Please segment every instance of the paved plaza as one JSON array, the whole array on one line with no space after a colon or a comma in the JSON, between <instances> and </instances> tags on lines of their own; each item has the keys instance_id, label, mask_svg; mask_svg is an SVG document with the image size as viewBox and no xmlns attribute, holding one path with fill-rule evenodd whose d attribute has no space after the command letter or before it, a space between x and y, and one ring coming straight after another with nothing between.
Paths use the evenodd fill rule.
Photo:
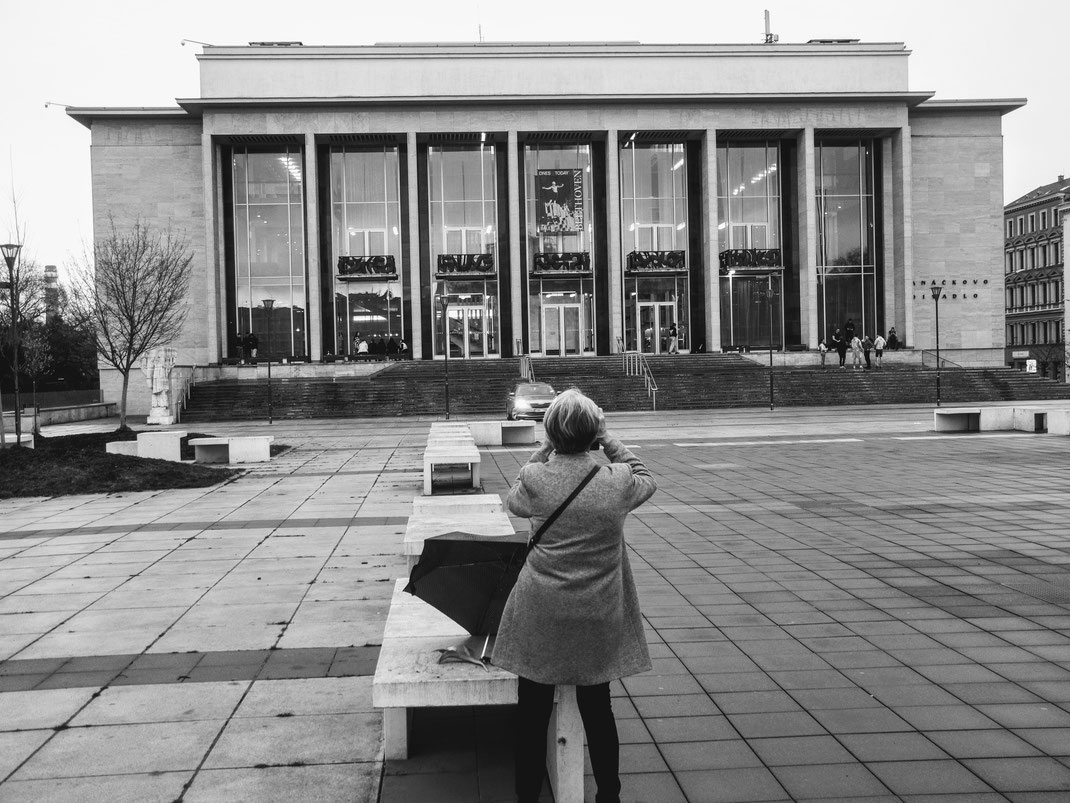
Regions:
<instances>
[{"instance_id":1,"label":"paved plaza","mask_svg":"<svg viewBox=\"0 0 1070 803\"><path fill-rule=\"evenodd\" d=\"M652 468L661 489L629 519L627 534L654 664L654 671L613 684L622 745L623 800L647 803L825 800L1037 803L1070 799L1070 438L1016 433L934 434L930 407L843 408L611 414L608 425ZM495 803L512 800L509 708L421 710L414 717L412 758L383 763L381 714L371 707L371 681L394 580L405 573L402 540L413 497L421 493L422 452L432 418L197 425L205 434L269 433L292 449L216 488L0 501L0 801L347 801L393 803ZM484 448L483 482L486 493L506 492L531 447Z\"/></svg>"}]
</instances>

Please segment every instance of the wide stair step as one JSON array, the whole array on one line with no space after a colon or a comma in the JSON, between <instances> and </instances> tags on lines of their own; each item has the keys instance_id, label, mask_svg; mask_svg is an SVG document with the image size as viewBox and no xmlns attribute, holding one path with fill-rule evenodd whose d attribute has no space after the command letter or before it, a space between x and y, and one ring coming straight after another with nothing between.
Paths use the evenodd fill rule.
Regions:
<instances>
[{"instance_id":1,"label":"wide stair step","mask_svg":"<svg viewBox=\"0 0 1070 803\"><path fill-rule=\"evenodd\" d=\"M393 364L371 377L274 380L271 387L273 415L278 419L339 418L444 415L446 366L442 361L408 361ZM831 368L779 368L772 370L774 403L776 407L936 403L936 370L897 366L878 371L856 371ZM659 410L768 406L770 370L736 354L652 356L648 361L657 385L656 406ZM654 405L640 378L624 375L621 356L582 358L537 358L532 361L535 377L559 390L577 386L608 411L651 410ZM1007 368L980 369L946 369L941 371L941 401L946 404L1070 398L1070 385ZM451 412L458 415L504 418L506 392L519 380L519 360L513 359L475 361L451 360L448 366ZM267 380L206 382L195 386L182 416L183 423L229 420L259 420L268 418Z\"/></svg>"}]
</instances>

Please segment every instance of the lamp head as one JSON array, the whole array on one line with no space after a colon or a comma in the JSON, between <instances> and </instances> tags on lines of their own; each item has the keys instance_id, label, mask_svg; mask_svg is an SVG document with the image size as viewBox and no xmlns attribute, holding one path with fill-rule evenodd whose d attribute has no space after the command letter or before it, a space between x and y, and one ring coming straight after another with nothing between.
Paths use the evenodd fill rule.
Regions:
<instances>
[{"instance_id":1,"label":"lamp head","mask_svg":"<svg viewBox=\"0 0 1070 803\"><path fill-rule=\"evenodd\" d=\"M263 299L262 303L263 307L267 310L272 310L276 299L267 298L269 299Z\"/></svg>"},{"instance_id":2,"label":"lamp head","mask_svg":"<svg viewBox=\"0 0 1070 803\"><path fill-rule=\"evenodd\" d=\"M21 249L22 245L20 244L9 243L7 244L0 245L0 252L6 262L9 269L13 268L15 262Z\"/></svg>"},{"instance_id":3,"label":"lamp head","mask_svg":"<svg viewBox=\"0 0 1070 803\"><path fill-rule=\"evenodd\" d=\"M942 286L937 286L935 285L930 287L931 294L934 300L939 300L942 294L943 290Z\"/></svg>"}]
</instances>

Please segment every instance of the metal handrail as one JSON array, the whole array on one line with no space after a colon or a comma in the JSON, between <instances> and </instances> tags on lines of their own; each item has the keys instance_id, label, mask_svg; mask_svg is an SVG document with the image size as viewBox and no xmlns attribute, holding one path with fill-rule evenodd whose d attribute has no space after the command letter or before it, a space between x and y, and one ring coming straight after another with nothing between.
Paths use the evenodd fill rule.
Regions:
<instances>
[{"instance_id":1,"label":"metal handrail","mask_svg":"<svg viewBox=\"0 0 1070 803\"><path fill-rule=\"evenodd\" d=\"M963 368L963 366L940 355L938 367L946 367ZM922 350L921 353L923 367L929 367L926 363L926 355L930 356L934 361L938 358L934 351Z\"/></svg>"},{"instance_id":2,"label":"metal handrail","mask_svg":"<svg viewBox=\"0 0 1070 803\"><path fill-rule=\"evenodd\" d=\"M530 355L525 354L520 356L519 361L520 376L528 382L532 382L536 381L532 361Z\"/></svg>"},{"instance_id":3,"label":"metal handrail","mask_svg":"<svg viewBox=\"0 0 1070 803\"><path fill-rule=\"evenodd\" d=\"M652 401L652 409L656 411L656 395L658 388L645 354L638 352L626 352L624 356L624 371L627 376L641 376L648 396Z\"/></svg>"}]
</instances>

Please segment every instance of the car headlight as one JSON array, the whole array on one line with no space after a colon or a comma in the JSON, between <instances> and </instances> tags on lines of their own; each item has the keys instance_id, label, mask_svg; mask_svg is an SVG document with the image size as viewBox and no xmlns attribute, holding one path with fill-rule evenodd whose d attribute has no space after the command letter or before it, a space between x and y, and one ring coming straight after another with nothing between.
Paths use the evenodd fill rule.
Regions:
<instances>
[{"instance_id":1,"label":"car headlight","mask_svg":"<svg viewBox=\"0 0 1070 803\"><path fill-rule=\"evenodd\" d=\"M531 404L527 400L521 399L515 399L515 407L518 409L531 409Z\"/></svg>"}]
</instances>

